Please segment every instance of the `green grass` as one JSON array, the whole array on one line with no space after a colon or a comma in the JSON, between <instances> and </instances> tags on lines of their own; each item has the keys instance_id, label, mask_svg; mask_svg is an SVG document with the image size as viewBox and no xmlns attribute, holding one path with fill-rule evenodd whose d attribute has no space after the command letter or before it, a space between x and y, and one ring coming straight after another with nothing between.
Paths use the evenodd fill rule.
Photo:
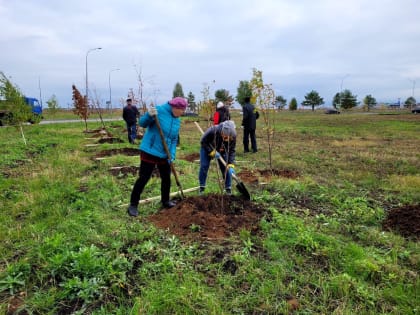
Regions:
<instances>
[{"instance_id":1,"label":"green grass","mask_svg":"<svg viewBox=\"0 0 420 315\"><path fill-rule=\"evenodd\" d=\"M184 242L141 219L128 218L125 208L136 176L118 177L109 174L111 166L138 165L139 157L113 156L101 161L93 161L93 155L103 149L133 147L126 143L88 147L83 123L23 126L28 145L24 145L19 130L13 127L0 128L0 253L0 311L5 314L13 298L22 313L43 314L73 313L80 314L289 314L288 300L293 297L300 302L296 314L416 314L420 313L419 292L420 249L418 241L406 239L395 233L382 230L382 222L390 208L420 204L420 118L411 114L383 115L353 113L338 115L280 112L277 118L274 154L274 168L298 171L298 178L273 177L267 184L250 188L254 202L266 208L269 214L260 222L262 233L256 237L244 229L239 235L221 243L206 243ZM199 133L193 124L183 119L177 165L184 188L197 186L198 163L185 162L182 157L199 151ZM268 157L263 125L258 125L259 154L246 156L242 152L242 136L239 128L236 171L268 168ZM151 197L160 194L160 180L152 178L141 198ZM125 141L124 124L120 122L107 123L110 132ZM142 216L159 211L159 202L140 207ZM209 172L209 191L218 192L215 172ZM98 123L88 123L91 130L100 127ZM236 112L234 118L239 126L240 118Z\"/></svg>"}]
</instances>

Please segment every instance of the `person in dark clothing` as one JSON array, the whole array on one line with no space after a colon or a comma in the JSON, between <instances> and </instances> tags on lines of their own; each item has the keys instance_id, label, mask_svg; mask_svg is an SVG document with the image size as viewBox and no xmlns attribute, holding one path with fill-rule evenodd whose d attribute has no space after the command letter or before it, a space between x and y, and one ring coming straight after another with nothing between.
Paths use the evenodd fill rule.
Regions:
<instances>
[{"instance_id":1,"label":"person in dark clothing","mask_svg":"<svg viewBox=\"0 0 420 315\"><path fill-rule=\"evenodd\" d=\"M229 110L222 101L217 102L216 111L213 116L213 124L216 125L217 125L227 120L230 120L231 117L230 116Z\"/></svg>"},{"instance_id":2,"label":"person in dark clothing","mask_svg":"<svg viewBox=\"0 0 420 315\"><path fill-rule=\"evenodd\" d=\"M139 112L136 106L132 104L132 100L133 99L129 98L126 101L127 105L123 108L123 118L126 123L129 143L134 144L134 142L137 136L137 120L139 116Z\"/></svg>"},{"instance_id":3,"label":"person in dark clothing","mask_svg":"<svg viewBox=\"0 0 420 315\"><path fill-rule=\"evenodd\" d=\"M245 97L245 103L243 106L243 114L242 125L244 130L243 137L243 144L245 153L249 152L249 138L251 141L251 146L253 153L257 153L256 132L256 121L259 117L259 114L255 107L250 103L250 97Z\"/></svg>"},{"instance_id":4,"label":"person in dark clothing","mask_svg":"<svg viewBox=\"0 0 420 315\"><path fill-rule=\"evenodd\" d=\"M176 157L176 148L181 122L179 117L183 114L187 106L187 101L181 97L176 97L166 103L155 107L150 107L145 115L140 118L140 126L147 129L139 147L140 151L140 162L139 175L133 187L130 198L130 204L127 210L128 214L135 217L139 215L138 208L140 197L146 185L150 179L153 171L156 166L159 171L161 182L161 202L163 207L168 208L175 206L174 202L170 200L171 174L171 165ZM155 121L157 118L165 141L163 142L161 138L160 131ZM164 146L165 142L170 154L169 158Z\"/></svg>"},{"instance_id":5,"label":"person in dark clothing","mask_svg":"<svg viewBox=\"0 0 420 315\"><path fill-rule=\"evenodd\" d=\"M236 146L236 133L234 121L228 120L216 126L211 126L203 135L201 139L200 158L199 181L200 189L198 193L203 194L205 189L207 176L211 160L216 158L225 181L225 193L229 195L231 194L231 189L232 173L234 173L235 150ZM227 164L226 167L219 159L221 156Z\"/></svg>"}]
</instances>

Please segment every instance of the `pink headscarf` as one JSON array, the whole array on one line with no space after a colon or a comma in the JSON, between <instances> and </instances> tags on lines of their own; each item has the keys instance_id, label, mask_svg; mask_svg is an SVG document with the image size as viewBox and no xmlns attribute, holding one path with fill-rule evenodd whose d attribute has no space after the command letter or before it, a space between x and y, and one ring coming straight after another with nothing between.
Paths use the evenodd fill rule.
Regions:
<instances>
[{"instance_id":1,"label":"pink headscarf","mask_svg":"<svg viewBox=\"0 0 420 315\"><path fill-rule=\"evenodd\" d=\"M169 101L169 103L170 105L175 108L182 109L186 109L187 105L187 100L186 102L185 98L180 97L176 97Z\"/></svg>"}]
</instances>

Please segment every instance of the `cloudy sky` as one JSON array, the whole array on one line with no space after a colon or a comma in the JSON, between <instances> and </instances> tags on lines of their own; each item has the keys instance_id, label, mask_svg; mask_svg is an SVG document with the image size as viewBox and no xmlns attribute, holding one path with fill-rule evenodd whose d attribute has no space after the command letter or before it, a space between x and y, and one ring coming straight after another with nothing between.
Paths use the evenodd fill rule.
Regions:
<instances>
[{"instance_id":1,"label":"cloudy sky","mask_svg":"<svg viewBox=\"0 0 420 315\"><path fill-rule=\"evenodd\" d=\"M85 93L87 60L89 93L104 103L110 99L110 85L113 107L121 106L119 100L125 98L131 87L137 94L140 74L144 84L143 91L145 99L159 103L170 99L176 82L180 82L186 95L191 91L198 100L202 99L203 86L208 85L213 96L216 89L227 89L234 97L240 80L250 80L253 67L262 71L265 83L271 83L277 95L283 95L288 101L295 96L300 104L308 92L315 89L328 105L340 89L349 89L361 101L369 93L380 102L395 102L413 95L420 100L420 6L416 0L215 0L122 0L118 1L98 0L17 0L0 0L0 70L16 84L25 95L39 97L41 93L44 104L54 93L61 107L72 106L71 85L75 84L81 92ZM91 50L98 47L102 50Z\"/></svg>"}]
</instances>

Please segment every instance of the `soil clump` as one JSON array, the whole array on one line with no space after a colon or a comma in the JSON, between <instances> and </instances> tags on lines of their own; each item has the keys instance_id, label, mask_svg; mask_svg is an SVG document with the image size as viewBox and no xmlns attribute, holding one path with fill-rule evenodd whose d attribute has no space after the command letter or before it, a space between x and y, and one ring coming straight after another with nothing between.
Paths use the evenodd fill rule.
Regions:
<instances>
[{"instance_id":1,"label":"soil clump","mask_svg":"<svg viewBox=\"0 0 420 315\"><path fill-rule=\"evenodd\" d=\"M253 234L257 234L260 229L259 222L266 212L262 207L248 200L235 196L215 194L210 194L203 196L188 197L179 201L175 207L168 209L163 209L157 213L146 218L156 226L184 239L209 241L214 240L221 240L237 234L243 229L250 231Z\"/></svg>"}]
</instances>

